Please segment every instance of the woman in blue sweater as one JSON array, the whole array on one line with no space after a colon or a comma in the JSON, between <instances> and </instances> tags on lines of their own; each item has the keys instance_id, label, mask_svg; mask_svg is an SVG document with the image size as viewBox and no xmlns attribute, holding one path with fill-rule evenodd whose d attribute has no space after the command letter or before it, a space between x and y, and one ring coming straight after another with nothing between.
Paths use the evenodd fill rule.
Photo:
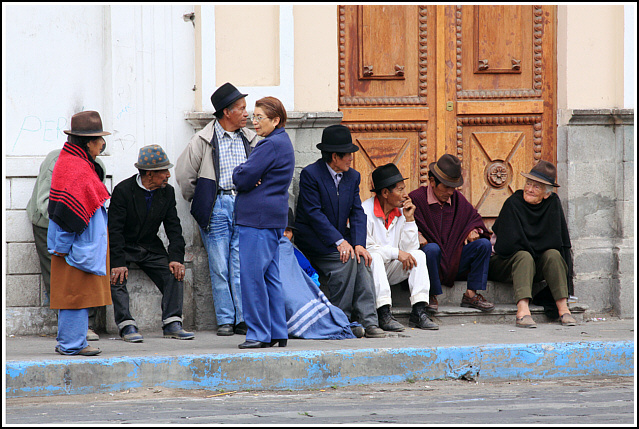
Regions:
<instances>
[{"instance_id":1,"label":"woman in blue sweater","mask_svg":"<svg viewBox=\"0 0 639 429\"><path fill-rule=\"evenodd\" d=\"M246 161L235 168L233 174L233 181L238 192L235 211L239 232L240 278L244 316L247 327L246 341L237 347L242 348L253 348L270 347L278 343L280 347L286 346L288 335L284 299L279 269L279 241L287 224L288 214L288 191L293 175L295 163L293 146L284 128L287 118L286 110L280 100L273 97L265 97L256 102L253 117L253 124L258 135L266 138L258 142Z\"/></svg>"}]
</instances>

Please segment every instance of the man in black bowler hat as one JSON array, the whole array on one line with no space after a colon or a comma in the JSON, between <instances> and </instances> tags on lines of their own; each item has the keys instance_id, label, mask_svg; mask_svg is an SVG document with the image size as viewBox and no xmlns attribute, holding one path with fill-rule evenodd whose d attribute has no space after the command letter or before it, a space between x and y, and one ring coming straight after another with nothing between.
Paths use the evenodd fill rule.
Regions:
<instances>
[{"instance_id":1,"label":"man in black bowler hat","mask_svg":"<svg viewBox=\"0 0 639 429\"><path fill-rule=\"evenodd\" d=\"M257 134L246 127L248 116L245 97L235 86L227 82L216 90L211 96L216 118L194 135L178 159L176 165L176 179L181 189L183 197L191 203L190 212L198 224L203 242L208 254L210 276L218 330L216 335L227 336L236 334L245 335L246 331L242 308L239 265L239 235L234 221L236 191L232 179L233 168L246 161L252 148L257 142Z\"/></svg>"},{"instance_id":2,"label":"man in black bowler hat","mask_svg":"<svg viewBox=\"0 0 639 429\"><path fill-rule=\"evenodd\" d=\"M409 325L423 329L436 330L440 328L427 315L425 309L429 295L429 276L425 253L420 250L417 227L414 216L415 207L408 195L403 177L395 164L389 163L376 168L372 173L373 190L376 195L364 201L362 206L367 216L367 248L372 257L371 265L374 282L379 325L384 331L403 331L404 327L392 316L391 284L396 284L408 279L412 311L409 318Z\"/></svg>"},{"instance_id":3,"label":"man in black bowler hat","mask_svg":"<svg viewBox=\"0 0 639 429\"><path fill-rule=\"evenodd\" d=\"M358 321L363 325L352 328L354 334L358 337L380 338L385 336L384 331L379 328L375 304L374 287L370 266L371 256L366 249L366 215L362 208L359 194L360 174L351 167L353 155L359 148L353 144L349 129L342 125L332 125L323 130L321 143L316 146L321 150L322 158L304 168L300 173L299 190L295 225L296 231L295 242L320 275L320 282L327 288L329 300L343 311L351 322Z\"/></svg>"}]
</instances>

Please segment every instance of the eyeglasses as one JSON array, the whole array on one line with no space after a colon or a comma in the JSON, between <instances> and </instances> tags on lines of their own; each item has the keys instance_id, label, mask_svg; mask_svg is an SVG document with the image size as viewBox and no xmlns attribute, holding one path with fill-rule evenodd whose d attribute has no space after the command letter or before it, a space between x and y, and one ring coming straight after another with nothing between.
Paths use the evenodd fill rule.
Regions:
<instances>
[{"instance_id":1,"label":"eyeglasses","mask_svg":"<svg viewBox=\"0 0 639 429\"><path fill-rule=\"evenodd\" d=\"M258 123L262 121L262 120L268 118L264 116L259 116L253 115L252 117L252 121L254 122L258 122Z\"/></svg>"}]
</instances>

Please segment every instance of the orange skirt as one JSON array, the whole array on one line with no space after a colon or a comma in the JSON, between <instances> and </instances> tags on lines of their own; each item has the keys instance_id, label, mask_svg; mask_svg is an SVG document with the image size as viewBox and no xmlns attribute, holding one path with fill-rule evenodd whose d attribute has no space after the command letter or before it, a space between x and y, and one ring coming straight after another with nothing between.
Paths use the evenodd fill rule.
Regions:
<instances>
[{"instance_id":1,"label":"orange skirt","mask_svg":"<svg viewBox=\"0 0 639 429\"><path fill-rule=\"evenodd\" d=\"M51 283L50 309L78 309L103 306L112 304L110 285L110 258L108 246L107 245L106 264L106 276L100 276L83 271L69 265L63 257L52 254L51 261Z\"/></svg>"}]
</instances>

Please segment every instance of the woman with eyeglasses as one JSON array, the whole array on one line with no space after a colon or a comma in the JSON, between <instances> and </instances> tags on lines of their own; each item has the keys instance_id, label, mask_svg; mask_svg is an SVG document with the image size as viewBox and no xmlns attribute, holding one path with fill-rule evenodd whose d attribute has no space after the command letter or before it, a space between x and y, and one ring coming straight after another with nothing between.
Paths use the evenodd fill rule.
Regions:
<instances>
[{"instance_id":1,"label":"woman with eyeglasses","mask_svg":"<svg viewBox=\"0 0 639 429\"><path fill-rule=\"evenodd\" d=\"M233 181L238 192L236 199L236 222L239 232L240 276L244 317L247 328L246 341L237 347L241 349L271 347L277 343L281 347L286 347L288 336L285 306L279 269L279 241L288 222L288 191L293 175L295 163L294 150L290 139L284 128L287 118L286 110L279 99L272 97L264 97L256 102L252 120L256 133L264 138L258 142L246 161L235 168L233 174Z\"/></svg>"}]
</instances>

